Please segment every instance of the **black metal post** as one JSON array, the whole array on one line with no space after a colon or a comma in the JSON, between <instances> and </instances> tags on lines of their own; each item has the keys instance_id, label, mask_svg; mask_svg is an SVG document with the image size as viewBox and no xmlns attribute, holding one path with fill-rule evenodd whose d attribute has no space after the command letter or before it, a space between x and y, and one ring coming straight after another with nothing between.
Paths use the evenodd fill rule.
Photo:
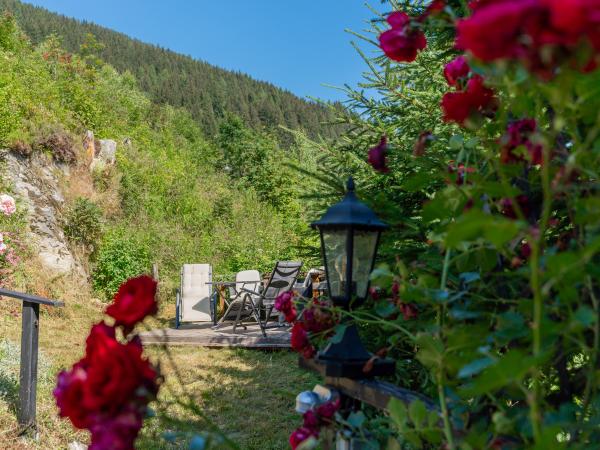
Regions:
<instances>
[{"instance_id":1,"label":"black metal post","mask_svg":"<svg viewBox=\"0 0 600 450\"><path fill-rule=\"evenodd\" d=\"M35 303L23 301L22 320L21 354L20 377L20 386L19 397L20 401L19 424L23 427L23 431L36 427L36 395L37 379L38 357L39 322L39 303Z\"/></svg>"}]
</instances>

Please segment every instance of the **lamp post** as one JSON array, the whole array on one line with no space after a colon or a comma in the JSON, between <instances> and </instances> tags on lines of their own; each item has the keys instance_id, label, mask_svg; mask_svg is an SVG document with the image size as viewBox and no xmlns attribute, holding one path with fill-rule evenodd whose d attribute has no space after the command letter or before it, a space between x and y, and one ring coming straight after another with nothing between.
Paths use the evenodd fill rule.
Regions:
<instances>
[{"instance_id":1,"label":"lamp post","mask_svg":"<svg viewBox=\"0 0 600 450\"><path fill-rule=\"evenodd\" d=\"M369 278L374 266L380 235L388 226L378 218L371 209L357 198L353 179L350 177L347 183L347 192L342 201L330 207L322 217L310 225L320 232L322 252L326 273L328 291L333 304L349 311L363 304L368 294ZM327 376L354 378L364 378L379 375L387 375L394 372L394 362L386 359L377 359L369 373L364 373L363 369L366 363L373 356L363 347L355 324L346 324L341 339L329 344L316 358L325 364Z\"/></svg>"}]
</instances>

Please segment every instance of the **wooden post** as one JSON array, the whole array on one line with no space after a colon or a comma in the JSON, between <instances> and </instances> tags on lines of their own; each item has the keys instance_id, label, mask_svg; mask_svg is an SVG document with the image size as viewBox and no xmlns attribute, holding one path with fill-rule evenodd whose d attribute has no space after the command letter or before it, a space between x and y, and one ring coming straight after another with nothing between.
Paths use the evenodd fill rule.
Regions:
<instances>
[{"instance_id":1,"label":"wooden post","mask_svg":"<svg viewBox=\"0 0 600 450\"><path fill-rule=\"evenodd\" d=\"M20 401L19 424L23 427L23 431L31 428L35 429L36 425L36 399L38 354L39 324L39 303L35 303L23 301L22 322L21 351L20 374L20 384L19 397Z\"/></svg>"}]
</instances>

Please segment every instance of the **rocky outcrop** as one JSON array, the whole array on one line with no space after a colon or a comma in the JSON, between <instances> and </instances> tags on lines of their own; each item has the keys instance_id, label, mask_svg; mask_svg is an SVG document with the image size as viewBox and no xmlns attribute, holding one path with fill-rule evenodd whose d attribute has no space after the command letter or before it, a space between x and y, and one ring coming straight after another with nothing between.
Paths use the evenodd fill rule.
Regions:
<instances>
[{"instance_id":1,"label":"rocky outcrop","mask_svg":"<svg viewBox=\"0 0 600 450\"><path fill-rule=\"evenodd\" d=\"M57 274L64 274L73 273L85 277L85 271L69 249L61 224L61 211L64 203L64 199L59 186L59 176L68 176L70 168L66 165L53 163L46 155L36 153L27 158L10 151L3 151L0 156L6 164L5 175L12 183L17 202L26 205L29 217L29 233L38 251L40 260L44 266Z\"/></svg>"},{"instance_id":2,"label":"rocky outcrop","mask_svg":"<svg viewBox=\"0 0 600 450\"><path fill-rule=\"evenodd\" d=\"M84 136L83 145L89 164L91 170L97 169L101 170L107 166L114 165L116 161L117 142L113 140L107 139L98 140L94 138L94 133L89 129Z\"/></svg>"}]
</instances>

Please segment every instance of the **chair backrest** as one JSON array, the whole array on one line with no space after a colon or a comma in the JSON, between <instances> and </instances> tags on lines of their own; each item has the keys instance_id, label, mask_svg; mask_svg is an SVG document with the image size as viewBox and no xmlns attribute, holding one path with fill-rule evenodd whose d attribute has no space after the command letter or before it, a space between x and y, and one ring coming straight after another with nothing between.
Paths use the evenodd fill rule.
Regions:
<instances>
[{"instance_id":1,"label":"chair backrest","mask_svg":"<svg viewBox=\"0 0 600 450\"><path fill-rule=\"evenodd\" d=\"M212 293L212 284L206 284L212 282L212 268L210 264L184 264L181 270L181 285L180 289L181 301L181 322L206 322L211 321L210 306L210 300Z\"/></svg>"},{"instance_id":2,"label":"chair backrest","mask_svg":"<svg viewBox=\"0 0 600 450\"><path fill-rule=\"evenodd\" d=\"M236 274L236 290L239 294L243 288L253 291L258 292L261 284L261 276L258 270L244 270L246 271L241 271Z\"/></svg>"},{"instance_id":3,"label":"chair backrest","mask_svg":"<svg viewBox=\"0 0 600 450\"><path fill-rule=\"evenodd\" d=\"M279 261L276 264L265 289L263 303L266 304L272 304L277 296L284 292L289 291L294 285L299 275L302 266L302 262L294 261Z\"/></svg>"}]
</instances>

